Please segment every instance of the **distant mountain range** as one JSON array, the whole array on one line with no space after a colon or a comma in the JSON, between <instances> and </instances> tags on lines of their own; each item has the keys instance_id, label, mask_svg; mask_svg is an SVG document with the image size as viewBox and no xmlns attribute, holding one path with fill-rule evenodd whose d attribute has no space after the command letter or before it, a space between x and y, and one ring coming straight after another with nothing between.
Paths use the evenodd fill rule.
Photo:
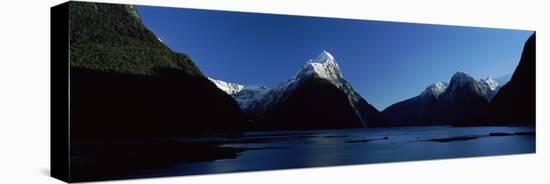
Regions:
<instances>
[{"instance_id":1,"label":"distant mountain range","mask_svg":"<svg viewBox=\"0 0 550 184\"><path fill-rule=\"evenodd\" d=\"M442 82L435 83L427 87L422 93L417 96L394 104L382 111L384 119L372 126L407 126L430 125L435 125L450 124L457 121L461 121L473 119L479 117L481 112L487 107L489 103L499 90L501 85L496 80L489 78L476 80L465 72L456 72L450 80L450 83ZM504 78L501 82L507 83Z\"/></svg>"},{"instance_id":2,"label":"distant mountain range","mask_svg":"<svg viewBox=\"0 0 550 184\"><path fill-rule=\"evenodd\" d=\"M367 127L369 123L377 120L380 116L380 112L371 105L356 92L353 89L350 83L345 80L335 59L329 52L323 51L317 58L309 61L292 77L288 80L272 88L253 86L253 87L211 79L216 85L234 98L240 106L245 115L253 122L251 126L255 129L310 129L333 128L352 128Z\"/></svg>"},{"instance_id":3,"label":"distant mountain range","mask_svg":"<svg viewBox=\"0 0 550 184\"><path fill-rule=\"evenodd\" d=\"M449 125L464 122L485 121L486 114L490 103L504 85L511 79L511 75L504 75L495 79L489 78L476 80L465 72L457 72L451 77L450 82L438 82L430 85L417 96L394 104L380 112L359 95L344 78L336 61L330 53L323 51L317 58L309 61L290 79L274 87L258 86L250 86L222 81L210 78L213 83L236 100L248 120L252 123L248 125L254 129L307 129L404 126Z\"/></svg>"},{"instance_id":4,"label":"distant mountain range","mask_svg":"<svg viewBox=\"0 0 550 184\"><path fill-rule=\"evenodd\" d=\"M383 119L371 125L375 127L434 125L451 124L457 126L511 125L527 125L531 126L535 125L536 109L535 88L536 74L535 76L536 37L535 33L526 41L520 61L513 75L507 75L494 79L475 80L470 76L465 73L460 72L455 74L448 85L444 82L431 85L423 92L419 96L394 104L382 111Z\"/></svg>"},{"instance_id":5,"label":"distant mountain range","mask_svg":"<svg viewBox=\"0 0 550 184\"><path fill-rule=\"evenodd\" d=\"M448 125L481 125L489 121L489 113L495 113L495 108L492 102L503 86L509 86L508 81L514 77L510 74L493 79L489 77L477 80L465 72L458 72L453 75L449 82L438 82L430 85L417 96L394 104L380 112L359 95L344 78L336 61L330 53L323 51L317 58L309 61L290 79L274 87L258 86L248 86L209 78L218 87L234 98L247 118L252 123L248 126L257 129L307 129L405 126Z\"/></svg>"}]
</instances>

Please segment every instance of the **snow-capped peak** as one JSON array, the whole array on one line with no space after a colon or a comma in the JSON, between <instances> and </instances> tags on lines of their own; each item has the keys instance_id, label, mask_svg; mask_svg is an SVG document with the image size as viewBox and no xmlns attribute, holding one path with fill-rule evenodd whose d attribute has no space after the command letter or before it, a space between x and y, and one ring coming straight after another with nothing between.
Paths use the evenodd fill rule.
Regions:
<instances>
[{"instance_id":1,"label":"snow-capped peak","mask_svg":"<svg viewBox=\"0 0 550 184\"><path fill-rule=\"evenodd\" d=\"M219 88L230 95L234 95L245 90L258 91L267 89L267 86L261 85L245 85L218 80L209 77L207 78L211 81Z\"/></svg>"},{"instance_id":2,"label":"snow-capped peak","mask_svg":"<svg viewBox=\"0 0 550 184\"><path fill-rule=\"evenodd\" d=\"M335 63L335 60L333 56L328 51L324 50L316 57L318 58L314 59L310 59L308 63L319 63L323 64L328 63Z\"/></svg>"},{"instance_id":3,"label":"snow-capped peak","mask_svg":"<svg viewBox=\"0 0 550 184\"><path fill-rule=\"evenodd\" d=\"M224 81L218 80L208 77L208 79L214 83L217 87L225 92L230 95L236 94L237 93L244 89L244 85L237 84L233 83L226 82Z\"/></svg>"},{"instance_id":4,"label":"snow-capped peak","mask_svg":"<svg viewBox=\"0 0 550 184\"><path fill-rule=\"evenodd\" d=\"M316 59L311 59L298 71L294 77L275 86L269 88L265 87L255 88L238 84L233 84L209 78L211 80L221 89L232 96L239 105L244 113L252 112L256 115L260 115L277 105L285 101L289 94L304 82L306 82L313 77L316 79L323 79L328 81L347 95L349 103L354 110L357 116L366 127L367 122L361 110L355 104L359 104L362 98L358 93L354 91L350 83L343 79L339 66L336 62L335 58L328 51L322 51Z\"/></svg>"},{"instance_id":5,"label":"snow-capped peak","mask_svg":"<svg viewBox=\"0 0 550 184\"><path fill-rule=\"evenodd\" d=\"M493 91L495 91L499 85L499 83L495 80L489 77L485 79L483 79L479 80L489 86L489 88Z\"/></svg>"},{"instance_id":6,"label":"snow-capped peak","mask_svg":"<svg viewBox=\"0 0 550 184\"><path fill-rule=\"evenodd\" d=\"M251 104L252 106L254 102L258 101L262 98L267 95L271 88L261 85L245 85L227 82L219 80L214 79L209 77L208 79L214 83L217 87L228 94L233 97L242 109L248 109Z\"/></svg>"},{"instance_id":7,"label":"snow-capped peak","mask_svg":"<svg viewBox=\"0 0 550 184\"><path fill-rule=\"evenodd\" d=\"M452 100L457 93L462 93L466 91L472 91L478 95L485 97L489 102L493 97L498 92L499 86L498 82L490 78L476 80L471 76L464 72L457 72L452 77L447 92L450 96Z\"/></svg>"},{"instance_id":8,"label":"snow-capped peak","mask_svg":"<svg viewBox=\"0 0 550 184\"><path fill-rule=\"evenodd\" d=\"M429 94L435 96L436 98L447 89L448 85L446 82L438 82L433 84L429 86L428 86L422 94L423 95Z\"/></svg>"},{"instance_id":9,"label":"snow-capped peak","mask_svg":"<svg viewBox=\"0 0 550 184\"><path fill-rule=\"evenodd\" d=\"M295 76L288 84L292 84L298 81L314 76L328 81L347 95L349 103L353 107L355 112L360 120L366 126L367 122L361 114L363 113L355 106L362 98L358 93L354 91L350 83L344 80L341 70L334 57L328 51L324 50L314 59L310 59ZM292 86L294 85L287 85Z\"/></svg>"},{"instance_id":10,"label":"snow-capped peak","mask_svg":"<svg viewBox=\"0 0 550 184\"><path fill-rule=\"evenodd\" d=\"M339 87L342 85L338 82L344 78L340 70L340 68L335 59L330 53L326 51L322 51L316 59L310 59L295 76L294 79L297 79L305 77L314 76L328 80Z\"/></svg>"}]
</instances>

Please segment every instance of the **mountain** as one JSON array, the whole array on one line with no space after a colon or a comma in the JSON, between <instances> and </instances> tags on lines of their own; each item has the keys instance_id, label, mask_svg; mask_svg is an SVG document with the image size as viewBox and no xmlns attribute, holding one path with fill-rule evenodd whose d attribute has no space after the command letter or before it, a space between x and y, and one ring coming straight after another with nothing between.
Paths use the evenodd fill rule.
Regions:
<instances>
[{"instance_id":1,"label":"mountain","mask_svg":"<svg viewBox=\"0 0 550 184\"><path fill-rule=\"evenodd\" d=\"M217 87L233 97L242 109L244 110L248 109L248 106L253 103L257 100L256 98L263 96L263 92L266 92L268 88L266 86L252 85L245 85L218 80L211 78L209 78Z\"/></svg>"},{"instance_id":2,"label":"mountain","mask_svg":"<svg viewBox=\"0 0 550 184\"><path fill-rule=\"evenodd\" d=\"M438 98L447 88L448 84L444 82L438 82L429 86L419 95L410 99L405 100L392 105L382 111L386 121L378 122L377 124L373 124L372 127L399 126L429 125L441 124L442 120L440 116L442 113L438 106L439 105Z\"/></svg>"},{"instance_id":3,"label":"mountain","mask_svg":"<svg viewBox=\"0 0 550 184\"><path fill-rule=\"evenodd\" d=\"M230 95L232 95L238 93L244 89L244 85L237 84L233 83L226 82L224 81L218 80L208 77L208 79L214 83L217 87L225 92Z\"/></svg>"},{"instance_id":4,"label":"mountain","mask_svg":"<svg viewBox=\"0 0 550 184\"><path fill-rule=\"evenodd\" d=\"M484 83L480 86L484 86L485 91L481 94L489 101L491 101L499 90L502 85L496 80L489 77L487 78L478 80L480 81L478 82ZM485 88L485 87L489 87L487 88Z\"/></svg>"},{"instance_id":5,"label":"mountain","mask_svg":"<svg viewBox=\"0 0 550 184\"><path fill-rule=\"evenodd\" d=\"M218 84L219 88L232 95L248 118L253 121L252 127L256 129L313 129L336 128L353 128L366 127L368 123L376 120L380 115L379 111L362 98L343 77L340 68L335 59L329 52L323 51L317 58L309 61L290 79L272 88L260 87L248 87L238 84L228 84L222 81L210 79ZM233 88L228 88L223 86L236 86Z\"/></svg>"},{"instance_id":6,"label":"mountain","mask_svg":"<svg viewBox=\"0 0 550 184\"><path fill-rule=\"evenodd\" d=\"M450 81L451 81L448 87L442 94L444 96L448 94L450 99L456 96L465 95L469 95L469 93L475 93L476 96L480 96L484 98L489 101L493 98L496 93L499 86L498 82L490 78L476 80L472 77L466 73L462 72L458 72L453 75Z\"/></svg>"},{"instance_id":7,"label":"mountain","mask_svg":"<svg viewBox=\"0 0 550 184\"><path fill-rule=\"evenodd\" d=\"M457 72L451 78L450 83L442 82L435 83L427 87L420 95L394 104L382 111L384 120L372 125L374 127L397 126L441 125L448 124L459 121L468 121L477 118L480 114L487 106L497 92L500 85L494 80L490 78L476 80L465 72Z\"/></svg>"},{"instance_id":8,"label":"mountain","mask_svg":"<svg viewBox=\"0 0 550 184\"><path fill-rule=\"evenodd\" d=\"M172 51L144 26L134 6L125 5L79 2L70 2L69 8L70 14L70 104L71 140L93 140L115 138L154 138L173 137L199 133L234 132L242 130L246 122L237 103L227 94L206 78L187 55Z\"/></svg>"},{"instance_id":9,"label":"mountain","mask_svg":"<svg viewBox=\"0 0 550 184\"><path fill-rule=\"evenodd\" d=\"M536 55L536 33L532 34L525 43L519 64L514 72L510 81L502 87L489 106L488 114L489 124L530 125L535 125L536 115L536 69L535 65Z\"/></svg>"},{"instance_id":10,"label":"mountain","mask_svg":"<svg viewBox=\"0 0 550 184\"><path fill-rule=\"evenodd\" d=\"M460 121L471 121L480 116L480 114L487 106L490 99L494 96L495 90L492 90L488 82L483 80L479 81L465 73L461 72L457 72L451 79L449 86L441 95L438 101L438 108L441 108L442 112L443 120L448 123L452 123Z\"/></svg>"}]
</instances>

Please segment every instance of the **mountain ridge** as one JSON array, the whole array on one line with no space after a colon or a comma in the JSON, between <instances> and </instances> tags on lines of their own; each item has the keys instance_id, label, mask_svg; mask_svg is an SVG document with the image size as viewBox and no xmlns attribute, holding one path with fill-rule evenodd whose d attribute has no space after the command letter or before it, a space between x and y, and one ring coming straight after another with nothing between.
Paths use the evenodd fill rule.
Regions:
<instances>
[{"instance_id":1,"label":"mountain ridge","mask_svg":"<svg viewBox=\"0 0 550 184\"><path fill-rule=\"evenodd\" d=\"M75 141L88 139L169 137L205 133L241 131L245 123L242 113L232 98L209 81L187 55L174 52L161 42L156 35L146 28L133 6L128 5L81 2L69 2L70 18L70 81L71 91L70 100L71 116L73 137ZM186 86L194 86L194 90L188 90ZM215 113L223 118L209 115Z\"/></svg>"},{"instance_id":2,"label":"mountain ridge","mask_svg":"<svg viewBox=\"0 0 550 184\"><path fill-rule=\"evenodd\" d=\"M244 90L234 93L230 90L224 90L229 94L240 104L241 109L253 119L260 119L271 111L287 101L297 89L303 86L308 86L312 83L315 83L311 85L319 85L317 91L313 89L308 89L309 92L300 95L304 95L322 92L320 88L327 88L328 91L332 91L332 95L339 96L334 93L341 93L345 95L346 102L341 102L350 106L355 116L361 124L359 127L364 127L368 126L369 121L373 121L373 114L377 114L379 111L362 98L358 93L354 91L350 83L345 80L339 66L334 57L328 51L324 50L315 59L311 59L304 64L293 77L288 80L270 88ZM227 82L213 81L221 84ZM231 84L235 86L245 86L238 84ZM325 82L315 82L319 80L327 81ZM337 88L332 90L332 87Z\"/></svg>"},{"instance_id":3,"label":"mountain ridge","mask_svg":"<svg viewBox=\"0 0 550 184\"><path fill-rule=\"evenodd\" d=\"M499 90L499 83L490 78L481 79L477 80L468 74L460 71L452 75L449 83L445 82L437 82L428 86L417 96L392 104L382 111L384 118L381 122L375 123L372 127L399 126L438 125L451 124L456 121L461 121L479 116L478 112L485 108Z\"/></svg>"}]
</instances>

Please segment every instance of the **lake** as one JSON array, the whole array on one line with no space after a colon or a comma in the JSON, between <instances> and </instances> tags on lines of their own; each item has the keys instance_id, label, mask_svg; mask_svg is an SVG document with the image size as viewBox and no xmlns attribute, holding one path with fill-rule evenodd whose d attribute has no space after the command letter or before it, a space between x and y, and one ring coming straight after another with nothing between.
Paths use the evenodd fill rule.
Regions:
<instances>
[{"instance_id":1,"label":"lake","mask_svg":"<svg viewBox=\"0 0 550 184\"><path fill-rule=\"evenodd\" d=\"M163 167L140 171L120 178L125 178L203 174L279 169L327 166L392 162L467 157L514 154L535 153L536 148L535 127L467 127L434 126L430 127L410 127L324 130L247 132L237 141L224 140L224 138L197 138L192 141L215 141L222 142L216 147L231 149L238 149L234 156L228 158L214 159L207 161L172 163ZM190 138L183 138L176 141L190 141Z\"/></svg>"}]
</instances>

